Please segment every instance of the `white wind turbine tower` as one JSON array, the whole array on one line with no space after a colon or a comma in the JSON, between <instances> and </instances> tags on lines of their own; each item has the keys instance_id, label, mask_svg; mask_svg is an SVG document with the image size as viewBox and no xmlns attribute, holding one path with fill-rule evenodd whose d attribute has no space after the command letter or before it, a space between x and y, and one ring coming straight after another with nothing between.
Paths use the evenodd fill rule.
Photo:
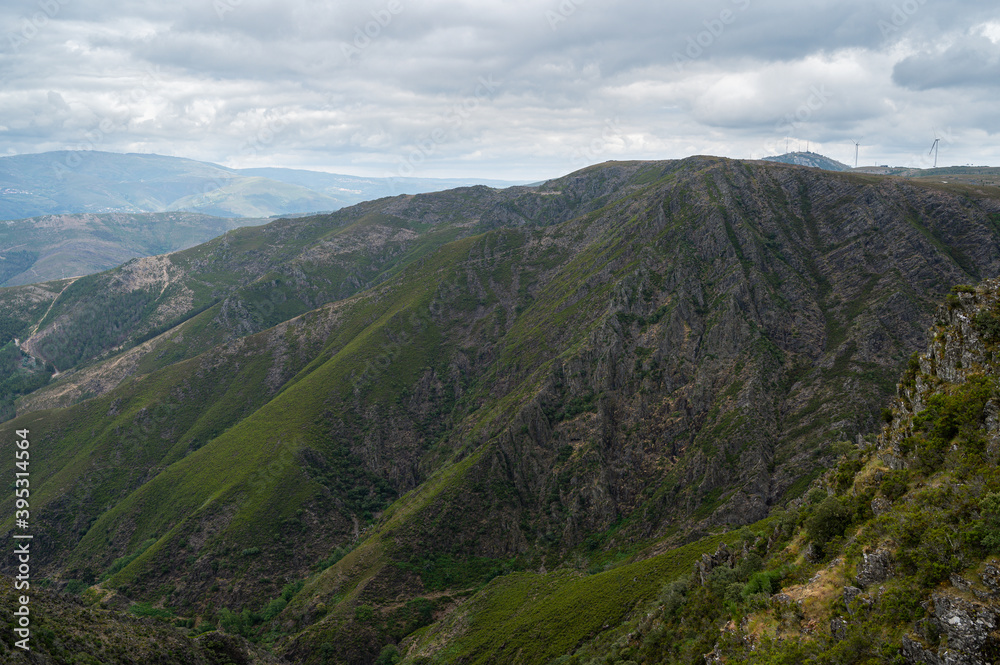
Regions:
<instances>
[{"instance_id":1,"label":"white wind turbine tower","mask_svg":"<svg viewBox=\"0 0 1000 665\"><path fill-rule=\"evenodd\" d=\"M856 150L855 159L855 168L859 167L858 166L858 162L859 150L860 142L852 139L852 141L855 145Z\"/></svg>"},{"instance_id":2,"label":"white wind turbine tower","mask_svg":"<svg viewBox=\"0 0 1000 665\"><path fill-rule=\"evenodd\" d=\"M931 148L928 154L929 156L933 151L934 155L934 168L938 167L937 166L938 148L939 146L940 138L935 138Z\"/></svg>"}]
</instances>

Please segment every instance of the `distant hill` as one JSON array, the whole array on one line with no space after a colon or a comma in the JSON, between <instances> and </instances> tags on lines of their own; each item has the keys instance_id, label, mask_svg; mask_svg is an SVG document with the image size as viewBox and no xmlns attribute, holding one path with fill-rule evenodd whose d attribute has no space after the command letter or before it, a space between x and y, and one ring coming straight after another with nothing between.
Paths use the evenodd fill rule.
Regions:
<instances>
[{"instance_id":1,"label":"distant hill","mask_svg":"<svg viewBox=\"0 0 1000 665\"><path fill-rule=\"evenodd\" d=\"M978 187L991 187L1000 186L1000 168L987 166L958 166L923 169L908 167L874 166L858 167L852 171L873 175L887 175L924 180L930 182L944 184L960 184Z\"/></svg>"},{"instance_id":2,"label":"distant hill","mask_svg":"<svg viewBox=\"0 0 1000 665\"><path fill-rule=\"evenodd\" d=\"M266 223L265 219L215 217L197 213L178 212L156 213L118 213L96 214L63 214L0 222L0 287L26 284L95 273L112 268L130 259L176 251L202 243L235 228Z\"/></svg>"},{"instance_id":3,"label":"distant hill","mask_svg":"<svg viewBox=\"0 0 1000 665\"><path fill-rule=\"evenodd\" d=\"M819 154L811 152L792 152L781 155L763 158L763 161L767 161L812 167L830 171L848 171L852 168L840 162Z\"/></svg>"},{"instance_id":4,"label":"distant hill","mask_svg":"<svg viewBox=\"0 0 1000 665\"><path fill-rule=\"evenodd\" d=\"M444 179L430 178L370 178L297 169L279 168L253 168L239 170L240 175L255 176L303 187L345 201L350 205L368 200L402 194L425 193L460 187L476 185L484 185L496 188L505 188L519 183L499 180L448 178Z\"/></svg>"},{"instance_id":5,"label":"distant hill","mask_svg":"<svg viewBox=\"0 0 1000 665\"><path fill-rule=\"evenodd\" d=\"M240 170L188 159L147 154L124 154L90 151L60 151L0 158L0 220L12 220L46 215L88 213L128 213L182 211L203 213L223 217L265 217L334 210L366 200L397 194L416 194L466 185L485 184L502 188L515 183L471 179L365 178L299 170L273 168Z\"/></svg>"}]
</instances>

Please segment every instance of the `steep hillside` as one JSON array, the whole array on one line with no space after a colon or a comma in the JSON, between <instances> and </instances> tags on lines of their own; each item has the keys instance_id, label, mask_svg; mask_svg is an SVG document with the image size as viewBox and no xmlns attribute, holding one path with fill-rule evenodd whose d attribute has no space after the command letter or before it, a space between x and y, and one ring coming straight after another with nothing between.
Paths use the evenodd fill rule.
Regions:
<instances>
[{"instance_id":1,"label":"steep hillside","mask_svg":"<svg viewBox=\"0 0 1000 665\"><path fill-rule=\"evenodd\" d=\"M166 257L143 260L68 287L48 305L59 284L0 292L35 330L21 346L66 374L58 382L22 398L12 427L32 430L38 564L58 585L99 583L99 590L163 606L184 618L268 642L296 662L369 662L411 633L423 657L470 662L491 650L488 631L455 641L479 612L503 612L510 599L460 601L487 583L521 597L558 594L564 586L593 611L586 630L601 632L656 595L656 583L719 544L718 528L754 523L799 495L843 453L839 442L873 430L910 354L922 344L934 305L950 286L1000 272L1000 201L943 188L773 164L696 157L675 162L606 164L531 188L476 188L372 202L328 216L280 221ZM619 584L628 569L645 582L605 606L588 600ZM549 616L540 605L523 616L528 626ZM580 632L562 647L577 648L597 633ZM673 547L705 537L700 547L674 551Z\"/></svg>"},{"instance_id":2,"label":"steep hillside","mask_svg":"<svg viewBox=\"0 0 1000 665\"><path fill-rule=\"evenodd\" d=\"M708 547L699 562L686 570L675 568L659 579L659 597L647 603L620 602L616 608L625 618L547 653L547 643L518 642L517 614L489 615L489 609L514 602L513 589L497 582L485 587L458 612L402 646L403 663L489 662L469 656L484 636L525 646L510 662L574 665L605 663L881 663L981 665L1000 659L1000 431L997 417L1000 407L997 346L1000 341L1000 281L990 280L977 287L958 287L940 310L925 354L914 354L898 386L898 396L884 413L886 424L879 434L836 445L842 456L838 466L818 480L808 494L768 520L727 535L713 555ZM543 603L569 608L559 619L566 624L587 620L591 605L567 605L579 592L552 575ZM543 633L558 624L550 616L537 629ZM639 564L628 564L619 570L639 572Z\"/></svg>"},{"instance_id":3,"label":"steep hillside","mask_svg":"<svg viewBox=\"0 0 1000 665\"><path fill-rule=\"evenodd\" d=\"M21 349L63 373L59 382L21 401L18 412L71 404L85 395L103 394L127 376L194 356L222 341L256 332L330 301L343 298L383 280L447 242L505 224L554 223L598 207L609 197L623 196L631 190L622 174L604 177L601 183L588 183L587 195L571 190L564 195L538 195L528 187L498 191L482 187L366 203L328 215L277 221L264 227L240 229L189 251L132 261L117 269L72 282L0 290L7 321L0 344L18 338ZM38 300L59 297L40 308Z\"/></svg>"},{"instance_id":4,"label":"steep hillside","mask_svg":"<svg viewBox=\"0 0 1000 665\"><path fill-rule=\"evenodd\" d=\"M162 665L276 665L279 661L265 650L251 645L239 638L216 632L201 635L191 639L178 630L171 614L147 605L137 605L126 613L106 606L96 606L91 597L84 599L68 594L60 594L36 588L17 591L9 579L0 578L0 604L4 609L0 627L0 657L6 665L62 665L66 664L131 665L138 663ZM14 644L23 637L14 632L17 625L11 615L14 608L19 608L18 597L30 593L29 616L31 620L27 651Z\"/></svg>"}]
</instances>

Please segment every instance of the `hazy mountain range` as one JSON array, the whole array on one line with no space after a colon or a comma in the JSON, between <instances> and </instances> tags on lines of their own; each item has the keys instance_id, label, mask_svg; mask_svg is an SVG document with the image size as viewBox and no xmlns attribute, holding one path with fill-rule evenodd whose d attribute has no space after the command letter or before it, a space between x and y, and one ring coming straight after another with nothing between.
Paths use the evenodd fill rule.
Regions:
<instances>
[{"instance_id":1,"label":"hazy mountain range","mask_svg":"<svg viewBox=\"0 0 1000 665\"><path fill-rule=\"evenodd\" d=\"M0 157L0 221L57 214L123 212L128 213L182 211L225 217L261 217L334 210L359 202L391 195L419 193L475 184L503 187L516 183L475 179L368 178L280 168L234 169L194 160L150 154L123 154L92 151L62 151Z\"/></svg>"},{"instance_id":2,"label":"hazy mountain range","mask_svg":"<svg viewBox=\"0 0 1000 665\"><path fill-rule=\"evenodd\" d=\"M236 170L192 160L155 155L90 152L55 152L0 158L0 220L8 220L0 225L0 286L30 283L88 274L111 268L129 259L180 250L208 240L234 228L264 223L268 217L336 210L358 202L393 195L441 190L463 185L484 184L500 187L514 183L471 179L364 178L309 171L274 168Z\"/></svg>"}]
</instances>

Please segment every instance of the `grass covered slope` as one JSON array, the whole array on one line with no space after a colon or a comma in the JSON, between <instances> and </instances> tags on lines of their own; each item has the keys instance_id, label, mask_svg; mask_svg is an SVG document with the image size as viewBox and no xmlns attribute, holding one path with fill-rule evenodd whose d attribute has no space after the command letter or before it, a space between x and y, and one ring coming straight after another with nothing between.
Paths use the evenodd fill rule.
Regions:
<instances>
[{"instance_id":1,"label":"grass covered slope","mask_svg":"<svg viewBox=\"0 0 1000 665\"><path fill-rule=\"evenodd\" d=\"M737 535L707 537L651 558L629 563L590 576L567 568L546 574L524 572L512 573L496 578L442 621L416 634L402 648L412 662L514 663L545 663L595 640L610 641L621 632L621 625L635 618L634 614L656 598L666 582L683 577L704 553L714 551L725 540L736 541Z\"/></svg>"}]
</instances>

